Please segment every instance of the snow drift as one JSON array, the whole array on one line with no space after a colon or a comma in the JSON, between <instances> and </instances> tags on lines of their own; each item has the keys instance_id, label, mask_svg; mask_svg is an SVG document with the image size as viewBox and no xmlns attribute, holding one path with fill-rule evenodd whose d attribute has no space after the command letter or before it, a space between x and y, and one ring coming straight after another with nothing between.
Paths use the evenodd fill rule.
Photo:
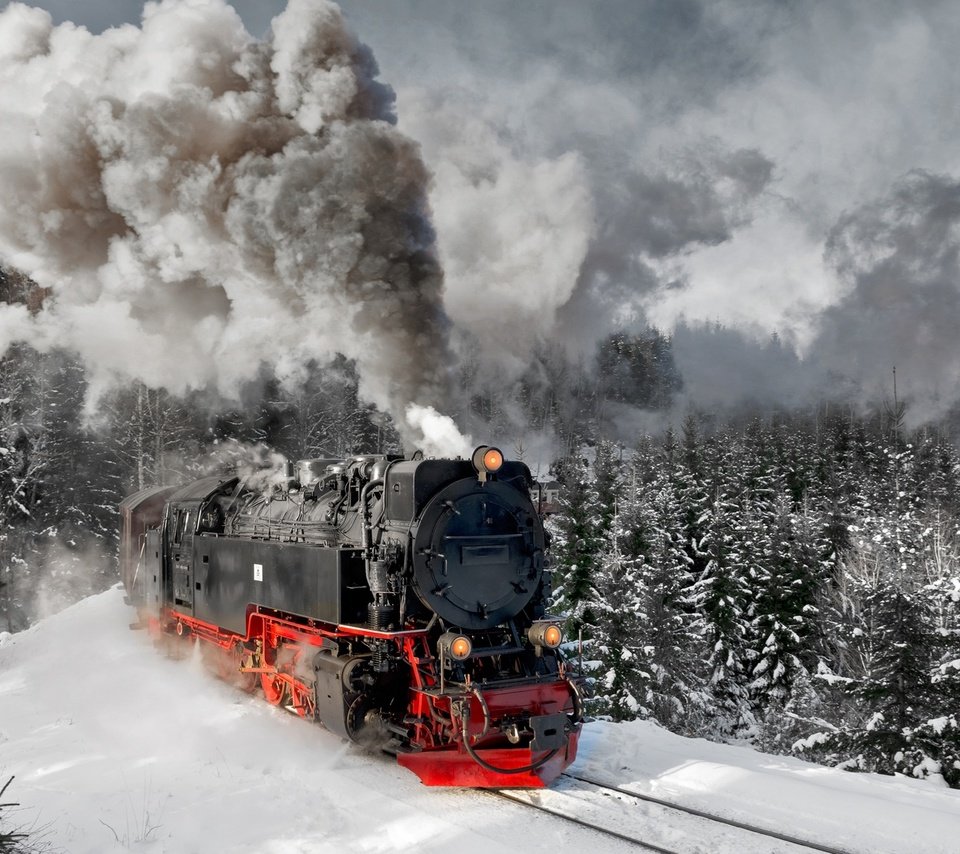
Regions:
<instances>
[{"instance_id":1,"label":"snow drift","mask_svg":"<svg viewBox=\"0 0 960 854\"><path fill-rule=\"evenodd\" d=\"M388 757L368 756L321 729L211 679L197 660L170 661L153 649L146 634L127 629L133 615L116 589L85 600L17 635L0 635L0 776L16 774L12 795L23 805L19 820L48 826L48 841L74 854L107 854L135 848L147 852L355 852L418 851L515 852L535 837L543 850L633 850L541 814L471 791L427 789ZM856 852L949 854L960 836L960 793L928 782L848 773L787 758L672 735L645 721L619 725L594 722L585 726L576 772L690 806ZM776 843L768 838L746 853L769 852ZM671 839L679 830L655 828ZM698 850L718 850L706 839Z\"/></svg>"}]
</instances>

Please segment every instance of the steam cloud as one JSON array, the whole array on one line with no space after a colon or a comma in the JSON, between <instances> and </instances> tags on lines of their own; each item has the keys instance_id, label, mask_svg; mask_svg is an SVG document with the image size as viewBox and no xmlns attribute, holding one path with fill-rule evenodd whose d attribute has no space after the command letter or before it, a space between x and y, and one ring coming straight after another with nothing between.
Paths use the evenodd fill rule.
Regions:
<instances>
[{"instance_id":1,"label":"steam cloud","mask_svg":"<svg viewBox=\"0 0 960 854\"><path fill-rule=\"evenodd\" d=\"M404 100L404 129L423 142L427 158L436 175L431 194L434 221L440 236L440 253L446 276L445 308L456 328L473 332L482 345L486 359L504 368L504 355L512 355L522 362L536 336L553 335L558 314L575 290L583 261L595 229L596 212L583 157L571 151L555 157L521 155L484 116L484 98L476 92L464 93L462 99L414 90Z\"/></svg>"},{"instance_id":2,"label":"steam cloud","mask_svg":"<svg viewBox=\"0 0 960 854\"><path fill-rule=\"evenodd\" d=\"M958 7L942 0L919 4L787 4L770 0L651 0L489 2L464 5L435 0L414 0L410 9L342 0L347 15L377 48L404 105L399 124L421 142L437 178L430 192L447 281L449 311L460 327L477 293L465 271L494 270L503 319L489 335L486 358L521 357L533 331L547 327L554 340L593 353L597 336L650 323L675 332L674 350L690 399L702 406L751 400L776 405L800 404L836 394L849 401L889 396L892 365L917 418L935 417L960 400L954 326L960 321L955 275L939 250L920 258L904 237L912 215L912 241L943 235L949 248L955 239L916 197L917 178L901 179L919 167L943 185L956 183L960 112L952 108L960 78L952 47L960 36ZM541 240L543 265L534 250L512 264L515 242ZM483 205L485 225L472 241L461 226ZM542 310L532 327L516 322L539 297ZM510 207L503 212L497 193L510 186ZM504 222L517 233L517 241L499 239ZM483 265L473 265L468 252L483 246ZM427 56L417 47L424 35L431 46ZM716 334L717 320L734 334Z\"/></svg>"},{"instance_id":3,"label":"steam cloud","mask_svg":"<svg viewBox=\"0 0 960 854\"><path fill-rule=\"evenodd\" d=\"M97 35L68 23L54 27L48 13L13 2L0 15L0 115L6 138L0 160L0 256L52 291L42 311L30 318L20 306L0 305L0 348L24 339L41 348L64 346L77 350L89 369L93 397L116 381L133 378L177 392L213 386L229 396L266 361L284 378L296 380L304 364L339 352L358 361L363 396L401 417L407 404L443 405L450 361L439 264L425 198L428 179L417 145L394 128L393 91L376 81L377 67L370 52L349 33L336 6L323 0L290 0L265 43L253 39L225 0L163 0L145 5L142 27L122 26ZM407 425L407 439L421 440L415 425Z\"/></svg>"},{"instance_id":4,"label":"steam cloud","mask_svg":"<svg viewBox=\"0 0 960 854\"><path fill-rule=\"evenodd\" d=\"M402 97L401 129L420 143L436 179L429 183L416 148L392 126L393 93L378 83L371 55L346 32L335 6L297 0L276 20L270 42L255 43L223 0L148 4L142 28L122 27L96 37L15 3L0 14L0 112L6 134L0 161L0 254L54 290L51 305L32 321L21 306L0 307L0 348L20 338L79 349L101 386L130 375L175 389L214 384L228 393L264 360L294 380L306 359L337 351L358 359L365 395L401 418L443 406L447 346L478 349L481 372L521 371L537 335L592 352L596 337L631 324L675 328L674 350L690 398L704 404L750 398L796 404L835 392L859 400L887 392L893 364L918 417L936 417L960 397L954 340L960 316L953 195L959 115L950 105L960 79L951 48L960 33L955 6L938 1L920 7L884 2L869 14L845 6L691 0L513 3L497 0L465 7L438 0L415 0L410 9L342 0L348 16L375 45ZM408 433L423 445L428 424L445 433L445 421L415 415ZM446 282L441 282L425 201L428 190ZM700 324L716 320L739 329L729 335Z\"/></svg>"},{"instance_id":5,"label":"steam cloud","mask_svg":"<svg viewBox=\"0 0 960 854\"><path fill-rule=\"evenodd\" d=\"M407 423L420 431L423 437L422 450L426 456L459 456L467 459L471 451L473 443L470 437L461 434L454 421L450 417L441 414L431 407L425 407L410 403L405 413Z\"/></svg>"},{"instance_id":6,"label":"steam cloud","mask_svg":"<svg viewBox=\"0 0 960 854\"><path fill-rule=\"evenodd\" d=\"M917 170L900 179L887 195L866 203L840 218L827 243L827 256L846 285L847 292L837 304L826 311L813 350L817 359L837 373L869 378L889 388L891 368L896 367L901 394L910 398L917 408L907 411L910 420L923 421L941 417L960 399L960 354L956 342L960 310L960 183L954 178Z\"/></svg>"}]
</instances>

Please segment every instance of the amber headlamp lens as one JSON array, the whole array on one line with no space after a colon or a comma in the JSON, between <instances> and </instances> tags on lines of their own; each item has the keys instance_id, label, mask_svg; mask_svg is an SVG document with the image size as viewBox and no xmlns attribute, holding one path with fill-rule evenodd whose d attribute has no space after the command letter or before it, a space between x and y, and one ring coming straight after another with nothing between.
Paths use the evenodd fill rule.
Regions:
<instances>
[{"instance_id":1,"label":"amber headlamp lens","mask_svg":"<svg viewBox=\"0 0 960 854\"><path fill-rule=\"evenodd\" d=\"M485 480L487 474L491 474L499 471L503 464L504 460L502 452L498 448L484 445L480 445L474 451L472 455L472 462L475 469L480 476L481 481Z\"/></svg>"},{"instance_id":2,"label":"amber headlamp lens","mask_svg":"<svg viewBox=\"0 0 960 854\"><path fill-rule=\"evenodd\" d=\"M495 472L499 470L503 463L503 457L501 452L495 448L490 448L485 453L483 457L483 465L486 471L491 472Z\"/></svg>"},{"instance_id":3,"label":"amber headlamp lens","mask_svg":"<svg viewBox=\"0 0 960 854\"><path fill-rule=\"evenodd\" d=\"M451 656L458 660L465 658L470 654L471 648L470 641L465 637L460 636L454 639L450 646Z\"/></svg>"},{"instance_id":4,"label":"amber headlamp lens","mask_svg":"<svg viewBox=\"0 0 960 854\"><path fill-rule=\"evenodd\" d=\"M562 639L562 633L559 627L552 624L551 626L547 627L543 634L544 644L549 647L553 648L558 647Z\"/></svg>"},{"instance_id":5,"label":"amber headlamp lens","mask_svg":"<svg viewBox=\"0 0 960 854\"><path fill-rule=\"evenodd\" d=\"M527 631L527 635L530 642L536 647L545 647L553 649L559 646L563 639L561 627L555 623L546 621L534 621Z\"/></svg>"},{"instance_id":6,"label":"amber headlamp lens","mask_svg":"<svg viewBox=\"0 0 960 854\"><path fill-rule=\"evenodd\" d=\"M464 636L451 631L441 635L437 642L438 647L441 657L448 657L456 661L461 661L469 657L472 652L472 643L469 637Z\"/></svg>"}]
</instances>

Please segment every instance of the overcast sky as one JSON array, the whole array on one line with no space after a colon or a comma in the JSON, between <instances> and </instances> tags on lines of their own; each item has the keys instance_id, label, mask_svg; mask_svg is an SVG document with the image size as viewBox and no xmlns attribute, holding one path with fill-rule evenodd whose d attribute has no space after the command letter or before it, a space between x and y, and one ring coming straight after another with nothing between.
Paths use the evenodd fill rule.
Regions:
<instances>
[{"instance_id":1,"label":"overcast sky","mask_svg":"<svg viewBox=\"0 0 960 854\"><path fill-rule=\"evenodd\" d=\"M434 179L430 198L446 275L447 311L458 325L485 318L486 304L497 301L534 331L587 342L609 328L651 321L668 329L680 318L738 324L764 339L774 330L827 370L849 369L865 384L882 382L896 363L899 376L932 401L960 398L958 254L960 211L958 124L960 6L953 2L726 0L602 0L595 2L480 0L457 4L442 0L345 0L340 4L356 34L373 49L383 80L396 90L399 128L419 142ZM139 20L141 4L124 0L49 0L32 4L95 30ZM262 36L284 3L274 0L233 0L251 34ZM498 344L509 352L517 330L505 325Z\"/></svg>"}]
</instances>

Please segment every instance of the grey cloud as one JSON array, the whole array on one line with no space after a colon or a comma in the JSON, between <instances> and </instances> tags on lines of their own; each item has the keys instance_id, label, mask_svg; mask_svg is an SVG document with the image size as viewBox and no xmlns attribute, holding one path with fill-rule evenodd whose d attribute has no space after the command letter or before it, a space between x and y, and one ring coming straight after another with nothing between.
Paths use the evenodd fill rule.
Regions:
<instances>
[{"instance_id":1,"label":"grey cloud","mask_svg":"<svg viewBox=\"0 0 960 854\"><path fill-rule=\"evenodd\" d=\"M534 265L513 263L509 251L485 259L496 277L512 270L511 293L544 290L542 318L557 317L555 334L584 349L626 315L642 313L641 301L660 288L683 286L684 276L658 271L650 260L677 258L697 247L720 244L751 219L750 204L772 181L774 165L757 146L728 146L721 138L688 139L672 150L649 153L647 139L656 126L698 106L708 108L721 93L760 74L756 38L764 38L772 12L730 15L716 4L686 0L643 3L615 0L590 4L546 2L512 3L501 0L464 4L419 0L402 6L344 1L346 18L368 39L398 92L400 125L423 143L428 163L437 176L431 194L434 209L444 213L437 225L440 249L446 265L448 293L460 292L459 229L449 224L476 219L476 197L464 186L502 185L510 158L522 167L579 154L596 215L577 270L566 258L562 275L575 274L576 285L559 287L530 277ZM505 347L502 335L491 338L490 359L522 357L531 335L510 329ZM497 168L490 168L486 137L471 133L477 121L486 125L504 153ZM519 186L511 204L518 211L548 200ZM423 99L410 94L424 88L431 92L428 119L420 118ZM581 235L555 235L566 255ZM584 229L590 226L581 215L553 224ZM463 157L448 140L458 138L473 157ZM472 255L475 245L493 246L480 235L465 246ZM563 197L549 199L555 211L563 208ZM543 242L542 253L559 250ZM540 262L547 274L556 265ZM499 212L512 221L516 212Z\"/></svg>"},{"instance_id":2,"label":"grey cloud","mask_svg":"<svg viewBox=\"0 0 960 854\"><path fill-rule=\"evenodd\" d=\"M680 176L637 174L626 176L622 186L623 210L612 211L611 220L624 223L623 248L643 252L653 257L669 256L690 248L691 244L714 245L729 239L734 229L749 220L745 204L766 188L771 178L774 165L760 151L743 149L727 153L718 153L705 160L691 155ZM732 184L726 193L717 187L725 178Z\"/></svg>"},{"instance_id":3,"label":"grey cloud","mask_svg":"<svg viewBox=\"0 0 960 854\"><path fill-rule=\"evenodd\" d=\"M84 26L94 33L100 33L109 28L124 24L140 24L145 0L31 0L30 5L45 9L51 13L54 23L58 24L68 21ZM287 0L232 0L231 4L240 14L248 30L255 36L262 36L268 31L271 20L285 8ZM0 5L0 9L8 5L12 0L4 0Z\"/></svg>"},{"instance_id":4,"label":"grey cloud","mask_svg":"<svg viewBox=\"0 0 960 854\"><path fill-rule=\"evenodd\" d=\"M891 371L896 366L901 393L915 402L911 417L920 421L941 415L960 397L960 348L956 345L960 319L960 181L950 176L914 171L899 181L891 192L844 215L832 231L827 246L827 255L850 289L840 302L824 313L820 332L811 352L820 363L846 376L856 378L867 391L889 386Z\"/></svg>"},{"instance_id":5,"label":"grey cloud","mask_svg":"<svg viewBox=\"0 0 960 854\"><path fill-rule=\"evenodd\" d=\"M750 202L768 187L773 175L773 163L757 150L745 149L727 152L714 146L676 158L673 173L626 172L598 192L598 232L588 248L575 292L560 314L566 337L588 349L593 341L611 327L613 318L642 317L642 302L657 290L687 286L685 278L662 274L651 265L653 261L673 258L698 246L716 245L730 239L735 230L750 221Z\"/></svg>"},{"instance_id":6,"label":"grey cloud","mask_svg":"<svg viewBox=\"0 0 960 854\"><path fill-rule=\"evenodd\" d=\"M747 34L738 20L735 27L716 13L716 4L697 0L656 0L640 3L630 0L599 0L590 4L539 0L517 3L506 0L483 0L471 3L450 3L443 0L413 0L403 4L346 0L341 4L349 20L378 51L390 57L391 74L406 83L411 73L423 82L425 74L435 79L465 66L481 71L480 87L490 78L512 77L522 82L523 74L544 63L562 69L564 78L608 82L616 78L630 84L657 76L673 97L690 101L707 102L732 80L755 74L755 28Z\"/></svg>"}]
</instances>

